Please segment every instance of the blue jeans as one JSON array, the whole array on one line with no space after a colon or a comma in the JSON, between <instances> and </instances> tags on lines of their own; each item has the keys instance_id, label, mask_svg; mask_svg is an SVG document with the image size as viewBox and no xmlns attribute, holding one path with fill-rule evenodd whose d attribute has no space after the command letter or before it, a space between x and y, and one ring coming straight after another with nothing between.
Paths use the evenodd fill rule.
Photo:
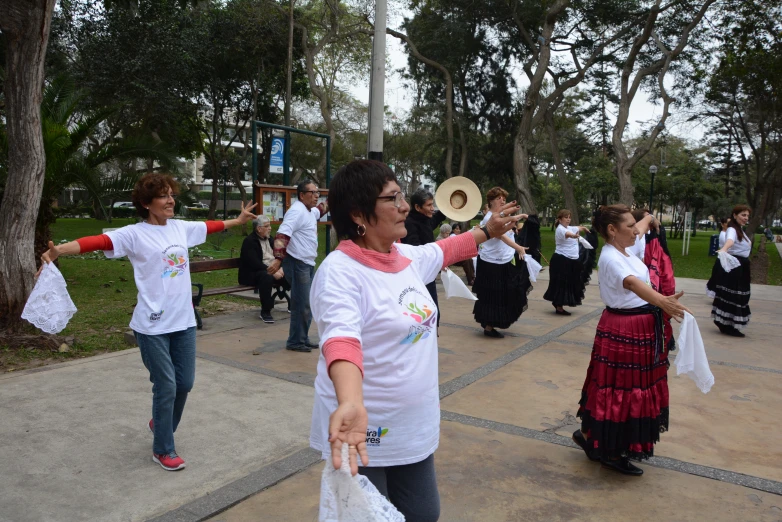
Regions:
<instances>
[{"instance_id":1,"label":"blue jeans","mask_svg":"<svg viewBox=\"0 0 782 522\"><path fill-rule=\"evenodd\" d=\"M440 515L440 500L435 471L434 458L433 454L422 461L414 464L384 467L358 467L359 473L367 477L378 490L383 495L403 514L407 522L436 522Z\"/></svg>"},{"instance_id":2,"label":"blue jeans","mask_svg":"<svg viewBox=\"0 0 782 522\"><path fill-rule=\"evenodd\" d=\"M309 300L312 281L314 274L314 267L296 259L289 255L284 258L282 265L285 277L291 287L291 318L289 330L289 337L286 343L286 347L302 347L309 344L308 334L312 319L312 315Z\"/></svg>"},{"instance_id":3,"label":"blue jeans","mask_svg":"<svg viewBox=\"0 0 782 522\"><path fill-rule=\"evenodd\" d=\"M154 432L153 453L158 454L167 454L175 452L174 438L173 434L179 425L188 394L193 387L195 375L196 327L191 327L185 330L157 335L148 335L134 332L144 365L148 369L153 387L152 416L154 424Z\"/></svg>"}]
</instances>

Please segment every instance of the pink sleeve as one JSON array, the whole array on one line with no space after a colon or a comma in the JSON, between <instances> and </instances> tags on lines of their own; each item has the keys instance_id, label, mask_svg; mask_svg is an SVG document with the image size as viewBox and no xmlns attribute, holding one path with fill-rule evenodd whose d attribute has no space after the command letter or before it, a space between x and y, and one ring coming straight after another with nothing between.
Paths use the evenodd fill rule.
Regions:
<instances>
[{"instance_id":1,"label":"pink sleeve","mask_svg":"<svg viewBox=\"0 0 782 522\"><path fill-rule=\"evenodd\" d=\"M361 372L363 378L364 373L363 364L363 356L360 343L358 339L350 337L335 337L327 340L322 347L322 351L327 363L327 369L330 368L331 364L339 360L344 360L355 364Z\"/></svg>"},{"instance_id":2,"label":"pink sleeve","mask_svg":"<svg viewBox=\"0 0 782 522\"><path fill-rule=\"evenodd\" d=\"M461 261L477 256L478 252L475 239L471 233L467 232L435 242L443 251L443 268Z\"/></svg>"},{"instance_id":3,"label":"pink sleeve","mask_svg":"<svg viewBox=\"0 0 782 522\"><path fill-rule=\"evenodd\" d=\"M207 235L214 233L223 231L225 229L225 225L224 221L206 221Z\"/></svg>"},{"instance_id":4,"label":"pink sleeve","mask_svg":"<svg viewBox=\"0 0 782 522\"><path fill-rule=\"evenodd\" d=\"M100 234L102 235L91 236L80 238L76 240L80 247L80 253L85 253L99 250L108 251L114 250L113 244L109 236L105 234Z\"/></svg>"}]
</instances>

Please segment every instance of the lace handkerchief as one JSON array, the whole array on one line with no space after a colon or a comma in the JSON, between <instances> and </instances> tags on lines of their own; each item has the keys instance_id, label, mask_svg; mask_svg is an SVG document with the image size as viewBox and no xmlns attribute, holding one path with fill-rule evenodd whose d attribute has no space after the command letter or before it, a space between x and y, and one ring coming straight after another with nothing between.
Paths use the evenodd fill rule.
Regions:
<instances>
[{"instance_id":1,"label":"lace handkerchief","mask_svg":"<svg viewBox=\"0 0 782 522\"><path fill-rule=\"evenodd\" d=\"M330 459L326 461L321 480L321 494L319 510L319 522L404 522L405 518L377 489L364 475L350 476L348 445L344 443L341 451L342 465L339 470L335 470Z\"/></svg>"},{"instance_id":2,"label":"lace handkerchief","mask_svg":"<svg viewBox=\"0 0 782 522\"><path fill-rule=\"evenodd\" d=\"M524 258L525 262L526 262L529 274L529 278L531 282L536 282L538 275L542 269L542 267L532 256L527 254Z\"/></svg>"},{"instance_id":3,"label":"lace handkerchief","mask_svg":"<svg viewBox=\"0 0 782 522\"><path fill-rule=\"evenodd\" d=\"M579 242L585 249L589 250L593 250L594 248L585 237L579 236L578 240Z\"/></svg>"},{"instance_id":4,"label":"lace handkerchief","mask_svg":"<svg viewBox=\"0 0 782 522\"><path fill-rule=\"evenodd\" d=\"M725 252L719 251L718 250L717 255L722 267L726 272L730 272L732 269L740 267L740 263L737 258Z\"/></svg>"},{"instance_id":5,"label":"lace handkerchief","mask_svg":"<svg viewBox=\"0 0 782 522\"><path fill-rule=\"evenodd\" d=\"M63 330L77 310L67 291L66 281L54 263L45 263L42 271L27 301L21 317L47 333L56 334Z\"/></svg>"}]
</instances>

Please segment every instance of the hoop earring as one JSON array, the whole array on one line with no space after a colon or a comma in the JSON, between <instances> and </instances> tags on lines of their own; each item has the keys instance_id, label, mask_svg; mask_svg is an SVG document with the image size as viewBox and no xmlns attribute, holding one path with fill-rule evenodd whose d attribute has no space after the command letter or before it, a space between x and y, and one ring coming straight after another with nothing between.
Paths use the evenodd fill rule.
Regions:
<instances>
[{"instance_id":1,"label":"hoop earring","mask_svg":"<svg viewBox=\"0 0 782 522\"><path fill-rule=\"evenodd\" d=\"M360 237L364 237L366 233L366 227L364 224L361 224L357 225L357 233Z\"/></svg>"}]
</instances>

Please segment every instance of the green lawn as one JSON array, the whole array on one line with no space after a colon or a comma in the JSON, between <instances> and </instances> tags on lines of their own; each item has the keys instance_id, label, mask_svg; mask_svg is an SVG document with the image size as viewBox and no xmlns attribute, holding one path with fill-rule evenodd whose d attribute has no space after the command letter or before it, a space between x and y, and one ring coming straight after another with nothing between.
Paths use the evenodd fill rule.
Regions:
<instances>
[{"instance_id":1,"label":"green lawn","mask_svg":"<svg viewBox=\"0 0 782 522\"><path fill-rule=\"evenodd\" d=\"M11 353L7 347L0 346L0 371L9 371L61 359L86 356L124 349L123 333L127 328L136 300L136 291L131 264L125 259L108 261L100 251L82 256L60 258L60 269L67 281L70 295L79 310L61 335L77 338L71 353L53 354L32 348ZM689 256L681 256L682 240L668 240L677 277L709 278L715 258L707 256L710 233L701 233L691 239ZM104 228L116 228L136 221L131 219L116 219L111 223L89 219L61 218L53 225L53 240L57 243L89 235L101 234ZM209 235L206 243L193 251L193 255L218 258L235 257L239 255L242 241L250 229L246 225L244 233L240 226L226 232ZM237 269L192 275L193 282L203 283L205 288L223 287L237 284ZM205 317L238 307L258 305L230 296L217 296L203 299ZM782 262L773 244L769 244L767 249L770 261L769 284L782 285ZM554 250L554 232L548 228L541 231L544 256L549 260ZM318 265L325 256L326 227L320 225Z\"/></svg>"}]
</instances>

